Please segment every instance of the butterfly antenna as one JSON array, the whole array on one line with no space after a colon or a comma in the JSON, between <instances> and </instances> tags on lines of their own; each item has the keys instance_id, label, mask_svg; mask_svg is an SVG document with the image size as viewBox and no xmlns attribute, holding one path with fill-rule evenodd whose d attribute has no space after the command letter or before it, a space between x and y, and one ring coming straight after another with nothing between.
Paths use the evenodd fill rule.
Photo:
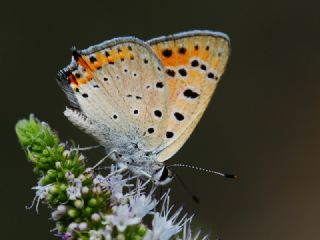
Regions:
<instances>
[{"instance_id":1,"label":"butterfly antenna","mask_svg":"<svg viewBox=\"0 0 320 240\"><path fill-rule=\"evenodd\" d=\"M230 178L233 179L238 178L238 176L233 174L229 174L223 173L208 169L201 168L196 166L181 164L174 164L169 166L168 167L168 168L175 167L184 167L194 169L200 171L202 171L215 174L226 178Z\"/></svg>"},{"instance_id":2,"label":"butterfly antenna","mask_svg":"<svg viewBox=\"0 0 320 240\"><path fill-rule=\"evenodd\" d=\"M192 192L182 179L176 172L171 169L170 169L175 175L175 176L179 181L182 185L185 191L189 194L190 194L195 203L199 204L200 202L199 198Z\"/></svg>"}]
</instances>

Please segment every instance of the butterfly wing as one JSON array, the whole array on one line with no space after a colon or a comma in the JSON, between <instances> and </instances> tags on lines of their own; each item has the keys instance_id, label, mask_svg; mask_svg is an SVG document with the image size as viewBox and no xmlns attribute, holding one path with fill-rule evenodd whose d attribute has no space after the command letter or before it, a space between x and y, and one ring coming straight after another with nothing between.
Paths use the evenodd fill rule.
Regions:
<instances>
[{"instance_id":1,"label":"butterfly wing","mask_svg":"<svg viewBox=\"0 0 320 240\"><path fill-rule=\"evenodd\" d=\"M151 49L149 45L135 38L130 37L114 39L81 51L73 50L73 59L70 65L61 71L58 75L58 82L68 97L72 106L65 111L65 115L76 125L95 137L100 143L108 149L120 148L125 149L128 144L137 143L144 151L149 151L159 146L167 124L167 111L163 107L167 105L168 97L168 87L162 65Z\"/></svg>"},{"instance_id":2,"label":"butterfly wing","mask_svg":"<svg viewBox=\"0 0 320 240\"><path fill-rule=\"evenodd\" d=\"M158 149L158 161L165 161L177 152L189 137L193 131L205 110L225 69L230 52L230 45L228 37L224 34L210 31L191 31L170 36L153 39L148 42L157 56L158 56L162 63L167 76L167 82L169 85L169 107L168 111L169 117L164 141Z\"/></svg>"}]
</instances>

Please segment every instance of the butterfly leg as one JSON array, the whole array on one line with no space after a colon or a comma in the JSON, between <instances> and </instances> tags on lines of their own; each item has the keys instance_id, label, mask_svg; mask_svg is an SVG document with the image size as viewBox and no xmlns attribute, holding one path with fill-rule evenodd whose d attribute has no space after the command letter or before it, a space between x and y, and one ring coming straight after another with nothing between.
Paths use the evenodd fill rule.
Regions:
<instances>
[{"instance_id":1,"label":"butterfly leg","mask_svg":"<svg viewBox=\"0 0 320 240\"><path fill-rule=\"evenodd\" d=\"M109 153L95 164L94 166L87 169L86 172L91 172L105 161L108 157L112 155L115 151L112 151Z\"/></svg>"},{"instance_id":2,"label":"butterfly leg","mask_svg":"<svg viewBox=\"0 0 320 240\"><path fill-rule=\"evenodd\" d=\"M128 170L128 167L125 165L121 165L119 169L114 170L107 176L110 177L114 175L119 174L120 174Z\"/></svg>"},{"instance_id":3,"label":"butterfly leg","mask_svg":"<svg viewBox=\"0 0 320 240\"><path fill-rule=\"evenodd\" d=\"M70 150L71 152L76 151L86 151L94 149L101 147L101 145L95 145L93 146L86 147L80 148L79 146L76 148L71 148Z\"/></svg>"}]
</instances>

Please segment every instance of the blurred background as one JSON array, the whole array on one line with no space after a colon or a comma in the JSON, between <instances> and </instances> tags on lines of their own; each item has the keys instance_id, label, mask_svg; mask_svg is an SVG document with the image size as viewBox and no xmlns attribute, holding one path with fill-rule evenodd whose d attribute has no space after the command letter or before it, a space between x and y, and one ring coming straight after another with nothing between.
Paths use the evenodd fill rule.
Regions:
<instances>
[{"instance_id":1,"label":"blurred background","mask_svg":"<svg viewBox=\"0 0 320 240\"><path fill-rule=\"evenodd\" d=\"M211 239L242 240L299 239L320 239L319 217L320 213L320 191L318 174L320 167L320 77L320 5L318 1L272 1L230 1L200 0L194 1L152 0L126 1L92 0L63 1L13 1L1 0L0 26L1 114L1 210L0 219L1 239L57 239L48 231L55 226L49 220L49 211L42 205L38 216L34 210L25 209L32 201L34 193L31 189L36 183L31 166L27 161L17 141L14 131L14 126L17 120L28 116L31 112L57 130L62 140L72 139L83 146L95 145L94 141L71 124L62 114L68 101L57 85L55 79L57 71L69 63L71 56L69 48L74 45L81 49L114 37L132 35L145 40L162 35L195 29L217 30L227 33L231 37L232 55L225 74L208 109L193 135L171 162L179 162L236 174L241 177L237 180L230 180L187 169L179 169L179 173L189 187L200 199L200 204L195 204L177 180L171 185L174 202L178 205L183 204L187 211L196 214L193 226L211 234ZM101 158L103 151L89 152L90 158L95 161Z\"/></svg>"}]
</instances>

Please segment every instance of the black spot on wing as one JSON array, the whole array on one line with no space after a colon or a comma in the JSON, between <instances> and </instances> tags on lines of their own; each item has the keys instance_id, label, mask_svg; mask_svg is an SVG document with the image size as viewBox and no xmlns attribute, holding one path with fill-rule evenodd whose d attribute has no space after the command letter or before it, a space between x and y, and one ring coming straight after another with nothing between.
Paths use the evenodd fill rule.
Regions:
<instances>
[{"instance_id":1,"label":"black spot on wing","mask_svg":"<svg viewBox=\"0 0 320 240\"><path fill-rule=\"evenodd\" d=\"M163 86L164 86L162 82L157 82L156 85L157 88L163 88Z\"/></svg>"},{"instance_id":2,"label":"black spot on wing","mask_svg":"<svg viewBox=\"0 0 320 240\"><path fill-rule=\"evenodd\" d=\"M166 137L168 138L172 138L174 135L174 133L170 131L166 132Z\"/></svg>"},{"instance_id":3,"label":"black spot on wing","mask_svg":"<svg viewBox=\"0 0 320 240\"><path fill-rule=\"evenodd\" d=\"M81 59L81 56L79 52L77 51L75 47L73 48L72 49L72 54L75 61L77 61L80 57Z\"/></svg>"},{"instance_id":4,"label":"black spot on wing","mask_svg":"<svg viewBox=\"0 0 320 240\"><path fill-rule=\"evenodd\" d=\"M214 79L215 75L211 72L209 72L207 76L208 76L208 78Z\"/></svg>"},{"instance_id":5,"label":"black spot on wing","mask_svg":"<svg viewBox=\"0 0 320 240\"><path fill-rule=\"evenodd\" d=\"M199 66L199 64L198 60L193 60L191 63L192 68L193 67L195 67Z\"/></svg>"},{"instance_id":6,"label":"black spot on wing","mask_svg":"<svg viewBox=\"0 0 320 240\"><path fill-rule=\"evenodd\" d=\"M175 112L174 115L177 120L180 121L184 120L184 115L178 112Z\"/></svg>"},{"instance_id":7,"label":"black spot on wing","mask_svg":"<svg viewBox=\"0 0 320 240\"><path fill-rule=\"evenodd\" d=\"M171 69L167 69L166 72L168 76L173 77L175 76L175 71Z\"/></svg>"},{"instance_id":8,"label":"black spot on wing","mask_svg":"<svg viewBox=\"0 0 320 240\"><path fill-rule=\"evenodd\" d=\"M172 50L170 49L165 49L162 51L162 55L165 57L167 57L167 58L172 56Z\"/></svg>"},{"instance_id":9,"label":"black spot on wing","mask_svg":"<svg viewBox=\"0 0 320 240\"><path fill-rule=\"evenodd\" d=\"M199 95L200 94L196 92L191 90L192 89L188 89L183 92L183 93L186 98L190 98L193 99L198 97Z\"/></svg>"},{"instance_id":10,"label":"black spot on wing","mask_svg":"<svg viewBox=\"0 0 320 240\"><path fill-rule=\"evenodd\" d=\"M154 128L148 128L148 130L147 130L149 134L152 134L154 132Z\"/></svg>"},{"instance_id":11,"label":"black spot on wing","mask_svg":"<svg viewBox=\"0 0 320 240\"><path fill-rule=\"evenodd\" d=\"M96 57L93 56L92 55L89 59L91 63L93 63L97 61Z\"/></svg>"},{"instance_id":12,"label":"black spot on wing","mask_svg":"<svg viewBox=\"0 0 320 240\"><path fill-rule=\"evenodd\" d=\"M162 114L163 113L159 110L155 110L154 113L155 116L159 118L161 118Z\"/></svg>"},{"instance_id":13,"label":"black spot on wing","mask_svg":"<svg viewBox=\"0 0 320 240\"><path fill-rule=\"evenodd\" d=\"M180 47L178 51L180 55L181 53L182 55L186 53L186 48L184 47Z\"/></svg>"},{"instance_id":14,"label":"black spot on wing","mask_svg":"<svg viewBox=\"0 0 320 240\"><path fill-rule=\"evenodd\" d=\"M182 68L178 70L179 74L183 77L187 76L187 71L183 68Z\"/></svg>"}]
</instances>

